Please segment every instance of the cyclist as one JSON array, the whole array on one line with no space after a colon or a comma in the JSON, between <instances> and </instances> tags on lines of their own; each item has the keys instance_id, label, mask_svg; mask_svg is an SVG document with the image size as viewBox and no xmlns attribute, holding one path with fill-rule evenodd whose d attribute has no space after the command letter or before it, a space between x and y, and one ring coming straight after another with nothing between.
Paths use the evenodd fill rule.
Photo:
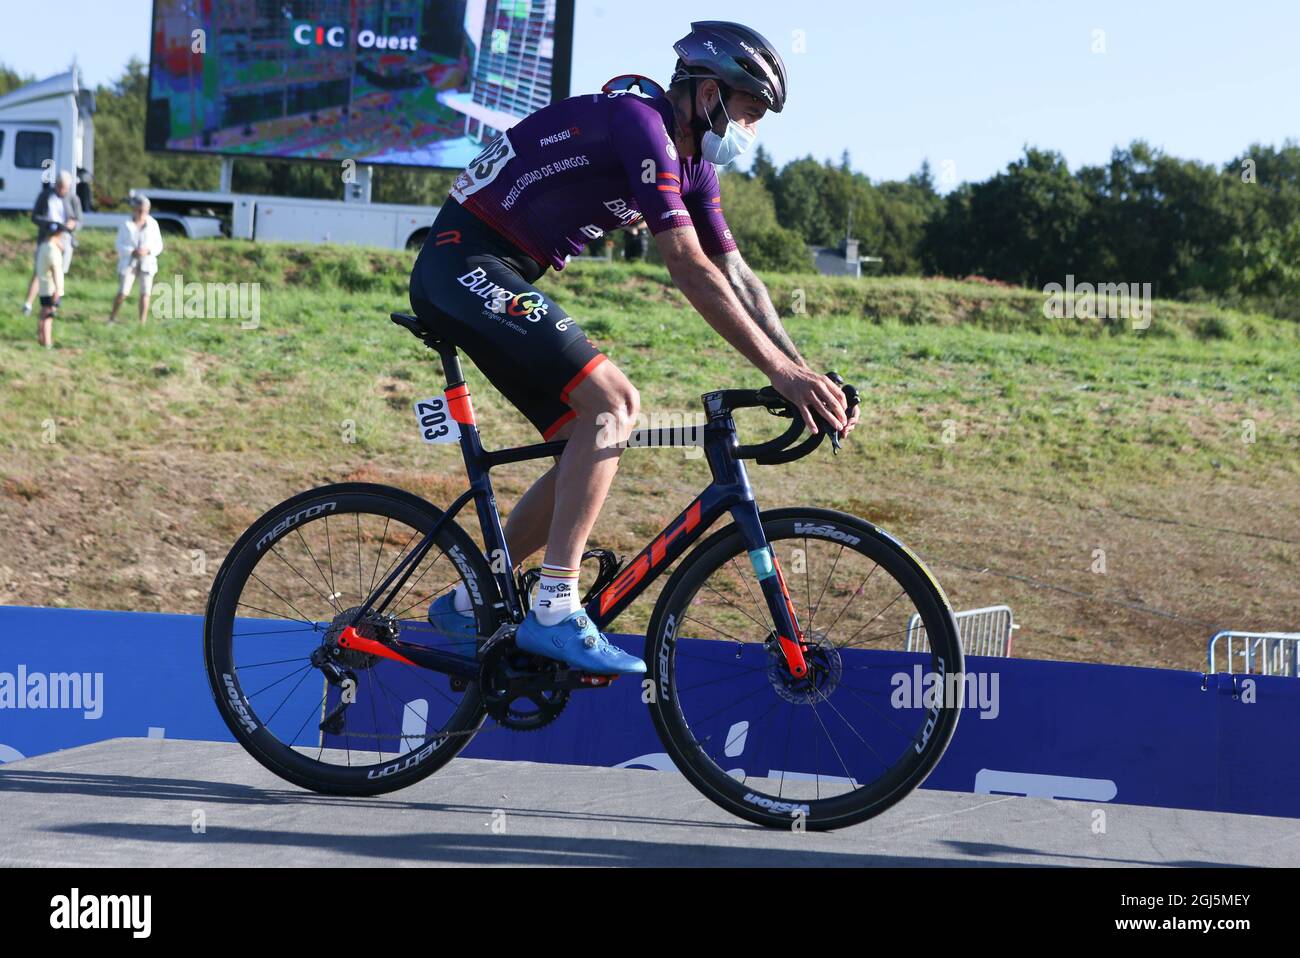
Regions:
<instances>
[{"instance_id":1,"label":"cyclist","mask_svg":"<svg viewBox=\"0 0 1300 958\"><path fill-rule=\"evenodd\" d=\"M674 46L678 58L671 84L660 97L620 91L570 98L537 111L492 141L457 178L411 273L410 296L414 312L464 352L547 439L568 439L556 464L524 494L505 525L507 544L516 562L546 547L536 599L515 637L518 648L600 674L645 672L643 661L609 644L582 611L577 586L580 558L616 472L621 442L627 438L639 409L638 391L554 300L533 285L551 266L556 269L605 232L645 221L674 282L704 319L800 410L810 430L816 413L845 433L852 427L843 393L833 381L809 368L784 330L766 289L741 257L722 212L716 168L728 165L752 146L761 117L784 109L788 86L782 58L760 34L735 22L700 21ZM471 601L463 585L433 602L428 615L433 626L457 635L474 635Z\"/></svg>"}]
</instances>

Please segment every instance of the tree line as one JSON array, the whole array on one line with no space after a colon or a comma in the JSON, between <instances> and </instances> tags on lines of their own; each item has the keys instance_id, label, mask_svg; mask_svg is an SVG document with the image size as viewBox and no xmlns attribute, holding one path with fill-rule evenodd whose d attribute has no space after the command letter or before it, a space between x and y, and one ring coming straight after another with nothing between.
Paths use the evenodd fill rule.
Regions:
<instances>
[{"instance_id":1,"label":"tree line","mask_svg":"<svg viewBox=\"0 0 1300 958\"><path fill-rule=\"evenodd\" d=\"M1300 144L1289 140L1279 147L1256 144L1219 165L1179 159L1141 141L1113 150L1109 163L1072 170L1058 152L1029 147L1002 171L979 183L964 182L940 194L929 162L903 181L875 181L854 169L846 152L837 163L806 157L778 167L760 146L748 172L723 173L722 190L727 219L748 259L758 268L799 272L813 269L808 245L837 246L849 235L860 240L861 253L882 258L880 271L892 275L973 276L1036 288L1074 275L1080 283L1151 283L1157 297L1268 302L1277 311L1295 315L1300 286ZM220 177L218 158L149 154L142 149L148 69L134 58L117 81L97 91L95 198L101 208L119 204L132 186L214 190ZM339 164L248 161L234 164L236 191L338 198L341 188ZM455 173L384 168L376 169L373 194L377 201L438 205ZM0 94L31 80L0 67Z\"/></svg>"},{"instance_id":2,"label":"tree line","mask_svg":"<svg viewBox=\"0 0 1300 958\"><path fill-rule=\"evenodd\" d=\"M1108 163L1071 171L1060 153L1029 147L1002 171L979 183L963 183L940 196L929 163L904 181L875 182L852 169L847 154L836 164L807 157L777 168L761 149L748 175L727 177L743 201L737 233L762 232L778 225L805 243L833 247L850 234L861 240L862 252L883 257L882 272L900 275L976 276L1036 288L1072 275L1084 282L1151 283L1156 295L1177 298L1290 298L1300 294L1300 144L1288 140L1281 148L1256 144L1219 166L1170 156L1142 141L1114 150ZM763 207L755 227L745 220L753 207Z\"/></svg>"}]
</instances>

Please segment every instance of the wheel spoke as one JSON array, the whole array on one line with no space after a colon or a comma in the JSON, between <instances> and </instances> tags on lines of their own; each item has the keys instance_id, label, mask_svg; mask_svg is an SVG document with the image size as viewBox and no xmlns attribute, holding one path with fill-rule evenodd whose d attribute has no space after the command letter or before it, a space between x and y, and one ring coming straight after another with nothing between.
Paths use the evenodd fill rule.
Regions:
<instances>
[{"instance_id":1,"label":"wheel spoke","mask_svg":"<svg viewBox=\"0 0 1300 958\"><path fill-rule=\"evenodd\" d=\"M808 631L812 631L812 624L815 620L816 614L825 595L827 589L833 579L837 567L844 550L845 546L841 543L830 571L825 582L823 584L816 603L812 607ZM804 555L807 557L807 550ZM806 572L806 578L809 578Z\"/></svg>"},{"instance_id":2,"label":"wheel spoke","mask_svg":"<svg viewBox=\"0 0 1300 958\"><path fill-rule=\"evenodd\" d=\"M221 635L210 635L213 651L212 667L239 677L239 695L249 702L267 738L263 755L311 778L301 764L325 769L355 769L360 786L379 785L363 770L393 759L384 742L395 738L403 755L416 740L431 740L435 732L451 751L391 778L392 788L435 769L480 729L482 714L472 678L458 694L443 673L412 665L402 665L335 648L334 662L356 674L359 691L370 703L351 702L337 734L312 730L339 692L307 654L336 638L330 627L344 615L361 611L346 593L353 572L347 567L355 557L357 602L362 602L404 562L410 567L388 599L398 604L399 616L386 616L393 621L417 605L433 581L452 574L441 561L449 542L443 535L432 542L426 537L440 517L430 509L413 522L408 502L396 502L382 493L335 493L352 500L329 514L304 518L302 512L282 512L293 517L292 528L269 547L246 543L241 581L226 581L214 595L216 620L230 623ZM304 651L299 656L283 645L256 646L275 636L296 640ZM437 636L437 645L465 646L470 661L477 641ZM218 699L229 721L237 719L223 699ZM310 709L305 718L297 718L299 708ZM315 681L325 688L317 700ZM349 534L355 536L353 548L346 543ZM430 542L426 553L416 543Z\"/></svg>"},{"instance_id":3,"label":"wheel spoke","mask_svg":"<svg viewBox=\"0 0 1300 958\"><path fill-rule=\"evenodd\" d=\"M698 571L687 566L660 616L673 615L694 641L675 645L667 666L675 694L655 706L668 720L663 728L678 744L677 753L698 772L697 784L712 798L734 809L735 792L720 784L733 768L736 778L779 802L796 802L825 804L822 813L844 818L859 810L859 819L888 806L908 790L882 784L900 775L914 788L928 769L925 755L910 748L927 717L914 710L896 712L889 707L888 690L865 688L882 680L882 668L871 650L888 648L906 633L910 615L934 608L934 597L921 586L912 594L905 585L905 562L876 538L810 535L798 526L827 521L816 513L808 519L764 520L764 531L772 546L801 547L807 564L801 596L806 603L805 656L810 671L798 678L771 664L767 644L773 632L766 600L744 574L745 543L740 535L698 555ZM762 814L773 825L784 821L779 807ZM763 695L775 696L775 702L760 702Z\"/></svg>"}]
</instances>

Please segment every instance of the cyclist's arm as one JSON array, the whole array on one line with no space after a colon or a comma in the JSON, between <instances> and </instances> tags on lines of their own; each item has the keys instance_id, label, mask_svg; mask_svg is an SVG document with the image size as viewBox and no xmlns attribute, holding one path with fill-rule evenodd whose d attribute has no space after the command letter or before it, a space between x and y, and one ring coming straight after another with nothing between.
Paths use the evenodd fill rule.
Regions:
<instances>
[{"instance_id":1,"label":"cyclist's arm","mask_svg":"<svg viewBox=\"0 0 1300 958\"><path fill-rule=\"evenodd\" d=\"M763 333L751 318L722 273L704 253L692 228L678 228L655 234L656 243L674 282L691 304L718 333L760 370L770 376L781 372L790 362Z\"/></svg>"},{"instance_id":2,"label":"cyclist's arm","mask_svg":"<svg viewBox=\"0 0 1300 958\"><path fill-rule=\"evenodd\" d=\"M771 340L749 314L722 272L705 254L693 229L675 228L658 233L655 237L658 248L674 282L710 326L769 378L779 392L799 407L810 431L818 429L811 413L817 413L843 430L847 425L844 394L834 383L790 358Z\"/></svg>"},{"instance_id":3,"label":"cyclist's arm","mask_svg":"<svg viewBox=\"0 0 1300 958\"><path fill-rule=\"evenodd\" d=\"M709 257L722 273L751 318L774 344L793 361L802 366L807 364L785 330L765 285L747 264L737 249Z\"/></svg>"}]
</instances>

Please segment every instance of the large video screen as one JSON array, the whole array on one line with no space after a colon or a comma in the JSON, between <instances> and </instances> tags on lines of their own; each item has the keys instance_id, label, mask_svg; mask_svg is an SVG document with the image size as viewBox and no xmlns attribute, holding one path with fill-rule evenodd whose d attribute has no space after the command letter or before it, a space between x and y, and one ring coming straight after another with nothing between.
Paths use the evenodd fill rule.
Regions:
<instances>
[{"instance_id":1,"label":"large video screen","mask_svg":"<svg viewBox=\"0 0 1300 958\"><path fill-rule=\"evenodd\" d=\"M154 0L146 142L148 150L357 162L363 164L453 168L464 167L493 136L550 102L568 96L574 0Z\"/></svg>"}]
</instances>

